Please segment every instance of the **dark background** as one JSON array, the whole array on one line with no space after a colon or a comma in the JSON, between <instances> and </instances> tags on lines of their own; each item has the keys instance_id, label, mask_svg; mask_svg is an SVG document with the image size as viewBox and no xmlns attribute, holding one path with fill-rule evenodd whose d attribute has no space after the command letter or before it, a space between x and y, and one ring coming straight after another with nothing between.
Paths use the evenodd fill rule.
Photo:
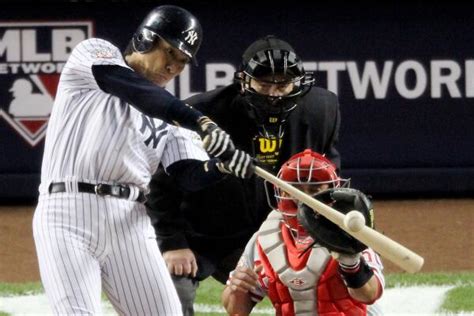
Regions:
<instances>
[{"instance_id":1,"label":"dark background","mask_svg":"<svg viewBox=\"0 0 474 316\"><path fill-rule=\"evenodd\" d=\"M242 51L255 39L267 34L274 34L289 41L304 61L355 61L360 68L368 61L376 61L380 74L384 61L394 61L386 98L376 99L371 88L364 99L355 99L347 71L339 73L339 95L342 117L339 149L341 153L343 175L352 177L352 185L376 197L448 197L471 196L474 192L474 98L465 96L465 60L474 60L474 13L470 5L456 2L439 2L435 4L417 1L411 3L335 2L313 2L291 1L291 3L277 4L265 1L244 2L178 1L157 2L143 1L89 2L45 1L8 1L1 4L0 21L94 20L95 36L111 41L121 48L125 47L136 28L149 10L158 4L178 4L193 12L200 20L204 30L204 40L198 55L200 66L191 70L192 91L205 90L205 63L225 62L238 66ZM0 119L0 202L34 201L36 197L44 140L34 147L26 143L4 120ZM428 83L426 91L417 99L405 99L396 91L393 74L398 64L407 60L415 60L423 65L427 73ZM453 60L461 66L462 73L458 83L462 96L457 98L450 97L445 87L440 98L432 98L430 91L430 64L431 60ZM318 86L327 87L326 74L316 72Z\"/></svg>"}]
</instances>

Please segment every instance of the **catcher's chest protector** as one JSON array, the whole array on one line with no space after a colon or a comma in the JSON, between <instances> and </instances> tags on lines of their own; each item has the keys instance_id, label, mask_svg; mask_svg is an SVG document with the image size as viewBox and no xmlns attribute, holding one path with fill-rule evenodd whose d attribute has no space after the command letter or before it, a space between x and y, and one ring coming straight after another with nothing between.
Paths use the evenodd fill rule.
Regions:
<instances>
[{"instance_id":1,"label":"catcher's chest protector","mask_svg":"<svg viewBox=\"0 0 474 316\"><path fill-rule=\"evenodd\" d=\"M281 214L274 210L260 228L257 245L260 257L264 266L265 275L268 279L268 295L276 310L276 315L292 316L297 315L325 315L329 316L344 315L366 315L366 305L353 300L350 296L337 270L338 263L331 257L326 248L314 248L298 258L300 252L296 248L289 229L281 223Z\"/></svg>"}]
</instances>

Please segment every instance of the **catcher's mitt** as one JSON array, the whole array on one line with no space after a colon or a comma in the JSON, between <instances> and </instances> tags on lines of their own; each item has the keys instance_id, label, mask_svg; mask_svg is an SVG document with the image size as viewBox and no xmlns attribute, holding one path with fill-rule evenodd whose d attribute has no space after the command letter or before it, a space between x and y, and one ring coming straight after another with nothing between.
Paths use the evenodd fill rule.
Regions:
<instances>
[{"instance_id":1,"label":"catcher's mitt","mask_svg":"<svg viewBox=\"0 0 474 316\"><path fill-rule=\"evenodd\" d=\"M301 204L298 208L297 216L300 223L313 238L318 243L332 251L344 254L352 255L360 252L368 247L344 231L338 226L323 216L315 212L305 204ZM319 200L344 214L352 210L360 211L364 216L366 221L366 225L372 228L374 228L372 204L368 197L360 191L349 188L336 188L321 192L313 197Z\"/></svg>"}]
</instances>

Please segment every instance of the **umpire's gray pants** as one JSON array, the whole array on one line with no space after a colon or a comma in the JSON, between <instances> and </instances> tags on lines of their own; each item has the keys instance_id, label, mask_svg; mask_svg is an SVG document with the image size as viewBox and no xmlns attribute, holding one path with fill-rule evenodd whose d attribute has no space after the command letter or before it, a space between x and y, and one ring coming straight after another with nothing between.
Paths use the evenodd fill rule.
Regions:
<instances>
[{"instance_id":1,"label":"umpire's gray pants","mask_svg":"<svg viewBox=\"0 0 474 316\"><path fill-rule=\"evenodd\" d=\"M195 300L196 294L197 289L199 285L199 281L186 277L172 275L172 279L174 283L176 289L181 302L183 314L185 316L194 316L194 310L193 305Z\"/></svg>"}]
</instances>

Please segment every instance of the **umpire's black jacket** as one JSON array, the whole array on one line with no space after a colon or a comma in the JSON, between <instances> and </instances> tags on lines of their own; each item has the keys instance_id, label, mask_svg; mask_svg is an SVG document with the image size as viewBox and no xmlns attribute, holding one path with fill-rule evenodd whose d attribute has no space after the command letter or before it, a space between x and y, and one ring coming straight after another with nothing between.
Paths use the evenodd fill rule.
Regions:
<instances>
[{"instance_id":1,"label":"umpire's black jacket","mask_svg":"<svg viewBox=\"0 0 474 316\"><path fill-rule=\"evenodd\" d=\"M262 180L254 175L249 181L230 176L202 191L192 193L180 191L172 179L160 168L150 183L151 190L148 200L161 251L189 248L193 250L198 260L198 279L204 279L213 273L216 265L222 262L223 258L238 249L243 249L251 236L258 228L270 210L267 201ZM287 160L290 156L307 148L323 153L339 166L339 154L335 148L338 138L340 119L338 100L334 94L321 88L313 87L310 92L299 101L298 105L288 118L280 156L280 164ZM249 117L239 93L239 85L232 85L191 97L186 102L214 120L218 125L230 134L237 148L244 150L254 156L253 137L258 134L256 123ZM229 269L233 268L235 262L231 262Z\"/></svg>"}]
</instances>

